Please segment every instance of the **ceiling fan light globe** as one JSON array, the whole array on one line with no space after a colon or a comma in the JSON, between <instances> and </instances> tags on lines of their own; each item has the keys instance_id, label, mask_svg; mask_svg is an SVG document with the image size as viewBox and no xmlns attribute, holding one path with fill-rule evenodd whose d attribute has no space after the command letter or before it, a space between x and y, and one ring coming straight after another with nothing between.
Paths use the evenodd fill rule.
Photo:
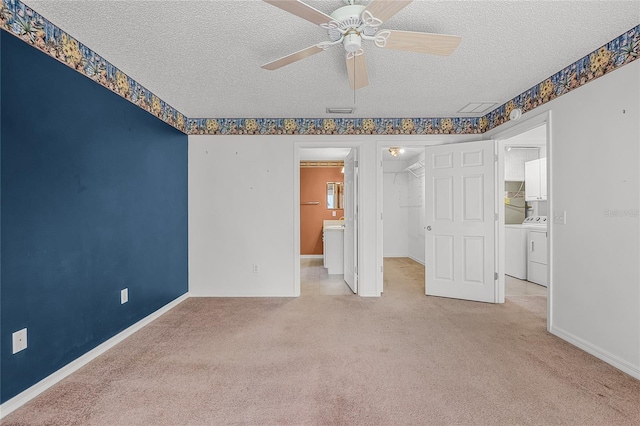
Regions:
<instances>
[{"instance_id":1,"label":"ceiling fan light globe","mask_svg":"<svg viewBox=\"0 0 640 426\"><path fill-rule=\"evenodd\" d=\"M359 35L355 34L349 34L344 37L343 44L344 47L347 52L355 52L361 49L361 38Z\"/></svg>"}]
</instances>

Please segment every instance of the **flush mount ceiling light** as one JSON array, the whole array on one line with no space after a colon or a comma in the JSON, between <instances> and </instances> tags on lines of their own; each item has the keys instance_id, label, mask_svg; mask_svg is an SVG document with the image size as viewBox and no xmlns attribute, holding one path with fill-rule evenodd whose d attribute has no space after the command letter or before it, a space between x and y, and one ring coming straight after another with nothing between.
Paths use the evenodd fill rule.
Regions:
<instances>
[{"instance_id":1,"label":"flush mount ceiling light","mask_svg":"<svg viewBox=\"0 0 640 426\"><path fill-rule=\"evenodd\" d=\"M522 114L522 110L519 108L515 108L517 109L513 109L510 114L509 117L511 121L516 121L521 118Z\"/></svg>"},{"instance_id":2,"label":"flush mount ceiling light","mask_svg":"<svg viewBox=\"0 0 640 426\"><path fill-rule=\"evenodd\" d=\"M389 150L390 154L394 157L397 157L399 153L404 153L405 150L403 148L397 147L390 147Z\"/></svg>"}]
</instances>

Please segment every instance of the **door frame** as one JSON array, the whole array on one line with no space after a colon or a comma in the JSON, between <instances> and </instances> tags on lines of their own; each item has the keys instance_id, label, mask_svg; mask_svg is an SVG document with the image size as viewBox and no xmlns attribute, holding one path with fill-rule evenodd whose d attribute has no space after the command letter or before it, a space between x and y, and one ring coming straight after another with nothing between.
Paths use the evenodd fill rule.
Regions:
<instances>
[{"instance_id":1,"label":"door frame","mask_svg":"<svg viewBox=\"0 0 640 426\"><path fill-rule=\"evenodd\" d=\"M300 195L300 150L306 148L356 148L355 159L361 167L362 164L360 160L363 141L348 141L344 140L330 141L294 141L293 158L294 169L293 194L294 205L293 238L294 253L293 284L293 289L294 297L300 297L300 261L301 257L300 250L300 204L301 200ZM357 183L357 205L362 205L362 198L363 194L361 178ZM362 251L358 249L358 255L354 260L359 274L360 271ZM357 214L357 227L361 227L363 211L359 208ZM357 228L357 241L358 247L362 247L362 233ZM362 286L358 285L357 290L357 295L361 297Z\"/></svg>"},{"instance_id":2,"label":"door frame","mask_svg":"<svg viewBox=\"0 0 640 426\"><path fill-rule=\"evenodd\" d=\"M343 177L343 183L345 197L344 206L344 245L344 261L343 276L344 280L354 293L358 294L359 283L358 264L357 260L359 251L358 240L358 219L359 205L358 201L359 193L358 189L359 177L359 148L351 148L349 154L344 158ZM350 257L353 264L351 265L346 260ZM349 174L352 182L350 186L348 176ZM355 198L350 192L355 192ZM353 160L353 165L348 163ZM349 266L353 268L349 272Z\"/></svg>"},{"instance_id":3,"label":"door frame","mask_svg":"<svg viewBox=\"0 0 640 426\"><path fill-rule=\"evenodd\" d=\"M376 211L376 291L378 295L382 295L383 291L384 275L383 262L384 264L383 239L384 228L383 211L384 198L383 189L383 150L398 146L415 148L420 147L425 149L430 146L435 146L447 143L461 143L469 141L477 140L479 135L465 135L459 141L453 142L447 142L441 139L430 139L429 137L410 139L401 138L390 140L378 140L376 144L376 186L377 190Z\"/></svg>"},{"instance_id":4,"label":"door frame","mask_svg":"<svg viewBox=\"0 0 640 426\"><path fill-rule=\"evenodd\" d=\"M547 330L551 331L552 319L553 287L553 227L553 212L553 198L552 177L553 173L552 158L552 114L550 110L531 117L505 130L491 134L491 138L497 140L498 150L498 185L504 181L504 161L506 140L514 137L540 126L546 126L547 185L547 214L548 218L547 230L548 234L547 243L548 262L547 283ZM505 297L505 241L504 208L499 208L498 215L497 268L499 280L498 289L498 296L503 304Z\"/></svg>"}]
</instances>

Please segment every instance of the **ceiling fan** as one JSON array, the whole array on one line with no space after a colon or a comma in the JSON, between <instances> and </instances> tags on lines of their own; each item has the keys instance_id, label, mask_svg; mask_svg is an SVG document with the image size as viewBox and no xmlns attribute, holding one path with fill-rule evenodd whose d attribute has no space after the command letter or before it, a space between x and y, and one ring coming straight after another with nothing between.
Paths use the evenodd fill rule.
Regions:
<instances>
[{"instance_id":1,"label":"ceiling fan","mask_svg":"<svg viewBox=\"0 0 640 426\"><path fill-rule=\"evenodd\" d=\"M323 51L330 47L341 43L346 51L346 63L350 87L355 90L369 85L362 40L373 41L376 46L381 48L394 49L446 56L450 55L457 47L461 40L460 36L393 30L379 30L380 25L413 1L411 0L372 0L367 6L355 4L357 0L343 0L346 4L328 15L299 0L263 0L268 3L309 21L327 30L330 39L263 65L262 69L275 70Z\"/></svg>"}]
</instances>

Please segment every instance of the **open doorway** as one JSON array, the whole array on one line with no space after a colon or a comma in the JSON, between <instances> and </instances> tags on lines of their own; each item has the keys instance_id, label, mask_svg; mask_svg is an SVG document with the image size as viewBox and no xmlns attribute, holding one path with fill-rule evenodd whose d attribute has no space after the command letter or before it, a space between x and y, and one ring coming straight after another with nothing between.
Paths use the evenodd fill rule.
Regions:
<instances>
[{"instance_id":1,"label":"open doorway","mask_svg":"<svg viewBox=\"0 0 640 426\"><path fill-rule=\"evenodd\" d=\"M391 294L410 293L416 297L424 295L425 236L424 232L424 146L388 146L381 148L382 168L382 209L383 213L382 228L383 276L383 294Z\"/></svg>"},{"instance_id":2,"label":"open doorway","mask_svg":"<svg viewBox=\"0 0 640 426\"><path fill-rule=\"evenodd\" d=\"M300 148L299 153L299 245L299 292L300 296L351 295L357 292L357 226L358 222L355 210L357 203L357 149L345 147L337 148Z\"/></svg>"},{"instance_id":3,"label":"open doorway","mask_svg":"<svg viewBox=\"0 0 640 426\"><path fill-rule=\"evenodd\" d=\"M498 147L502 159L499 169L499 187L504 190L504 202L500 203L499 222L500 255L504 266L501 271L501 277L504 281L504 297L506 301L518 304L542 317L547 318L549 275L548 234L548 220L547 161L548 131L546 121L537 125L521 127L510 134L508 138L500 139Z\"/></svg>"}]
</instances>

